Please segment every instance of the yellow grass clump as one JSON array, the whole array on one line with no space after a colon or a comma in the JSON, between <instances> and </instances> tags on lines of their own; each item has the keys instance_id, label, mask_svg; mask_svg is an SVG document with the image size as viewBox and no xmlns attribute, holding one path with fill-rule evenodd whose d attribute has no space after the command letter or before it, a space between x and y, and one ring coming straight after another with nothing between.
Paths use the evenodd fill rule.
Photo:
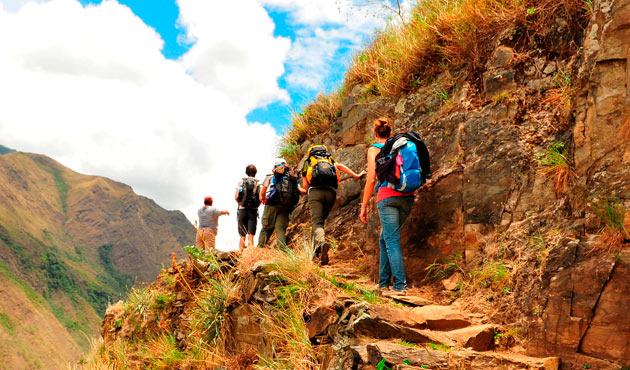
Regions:
<instances>
[{"instance_id":1,"label":"yellow grass clump","mask_svg":"<svg viewBox=\"0 0 630 370\"><path fill-rule=\"evenodd\" d=\"M411 20L401 25L392 25L376 37L363 53L356 55L352 65L346 74L345 83L347 87L362 84L384 96L396 96L421 83L425 79L447 69L467 67L473 72L479 71L483 66L496 45L493 41L507 30L513 30L516 35L524 40L546 33L557 17L563 15L568 19L570 24L583 26L584 22L590 11L581 0L420 0L411 15Z\"/></svg>"},{"instance_id":2,"label":"yellow grass clump","mask_svg":"<svg viewBox=\"0 0 630 370\"><path fill-rule=\"evenodd\" d=\"M279 151L280 156L284 157L289 163L295 164L300 160L303 155L300 144L317 135L328 131L336 118L341 115L342 92L338 91L329 95L319 94L314 102L307 105L301 113L294 112L292 119L292 125L289 131L285 134Z\"/></svg>"}]
</instances>

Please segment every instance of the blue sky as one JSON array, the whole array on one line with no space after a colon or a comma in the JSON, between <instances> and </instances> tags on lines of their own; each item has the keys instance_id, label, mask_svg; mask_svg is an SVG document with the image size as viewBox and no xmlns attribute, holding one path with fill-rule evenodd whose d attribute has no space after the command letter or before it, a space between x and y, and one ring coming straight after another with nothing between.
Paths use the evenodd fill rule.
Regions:
<instances>
[{"instance_id":1,"label":"blue sky","mask_svg":"<svg viewBox=\"0 0 630 370\"><path fill-rule=\"evenodd\" d=\"M288 69L285 74L279 78L278 83L279 87L287 91L290 97L290 102L275 101L251 111L246 117L249 122L270 123L280 135L290 124L291 112L301 109L304 105L313 100L320 91L329 92L337 88L341 82L352 55L352 48L349 42L342 41L338 50L327 67L327 71L320 90L294 86L285 79L291 70L289 66L284 66ZM175 0L118 0L119 3L127 6L145 23L157 31L164 42L162 53L167 59L177 59L188 51L192 45L186 42L186 30L178 25L179 9ZM290 12L267 7L265 8L275 24L274 36L290 38L292 42L296 42L296 33L304 27L296 23ZM82 5L100 4L103 0L79 0Z\"/></svg>"}]
</instances>

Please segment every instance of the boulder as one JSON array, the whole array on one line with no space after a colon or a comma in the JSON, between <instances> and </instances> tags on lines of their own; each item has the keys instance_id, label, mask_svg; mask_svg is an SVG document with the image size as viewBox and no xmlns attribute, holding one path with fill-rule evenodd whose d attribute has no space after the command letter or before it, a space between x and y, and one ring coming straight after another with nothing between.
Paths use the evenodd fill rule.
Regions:
<instances>
[{"instance_id":1,"label":"boulder","mask_svg":"<svg viewBox=\"0 0 630 370\"><path fill-rule=\"evenodd\" d=\"M455 291L459 289L460 287L460 283L464 282L463 281L463 276L459 273L455 273L450 277L441 281L442 284L445 290L451 291Z\"/></svg>"},{"instance_id":2,"label":"boulder","mask_svg":"<svg viewBox=\"0 0 630 370\"><path fill-rule=\"evenodd\" d=\"M402 295L400 296L392 296L391 298L395 301L396 301L408 304L412 306L419 307L435 304L431 301L420 297L409 295Z\"/></svg>"},{"instance_id":3,"label":"boulder","mask_svg":"<svg viewBox=\"0 0 630 370\"><path fill-rule=\"evenodd\" d=\"M335 310L327 306L322 305L314 309L313 312L308 315L306 322L306 327L309 338L312 338L316 336L324 333L331 324L335 323L339 316Z\"/></svg>"},{"instance_id":4,"label":"boulder","mask_svg":"<svg viewBox=\"0 0 630 370\"><path fill-rule=\"evenodd\" d=\"M429 329L434 330L452 330L467 327L471 325L469 318L469 316L449 306L429 305L430 306L416 307L411 311L419 315L425 319Z\"/></svg>"},{"instance_id":5,"label":"boulder","mask_svg":"<svg viewBox=\"0 0 630 370\"><path fill-rule=\"evenodd\" d=\"M434 350L423 347L412 347L389 342L377 342L367 345L367 355L369 364L376 365L384 358L390 367L396 365L425 366L424 368L434 369L437 368L446 368L448 364L448 352L439 350Z\"/></svg>"},{"instance_id":6,"label":"boulder","mask_svg":"<svg viewBox=\"0 0 630 370\"><path fill-rule=\"evenodd\" d=\"M537 369L544 370L558 370L560 363L560 359L556 357L537 358L511 353L489 352L478 352L470 350L456 350L449 353L449 368L463 368L471 370L486 370L491 369L514 370L524 370L522 369L533 370Z\"/></svg>"},{"instance_id":7,"label":"boulder","mask_svg":"<svg viewBox=\"0 0 630 370\"><path fill-rule=\"evenodd\" d=\"M486 324L484 325L477 325L464 328L447 332L446 334L460 346L466 348L470 348L476 351L484 351L489 350L492 344L497 327L494 325Z\"/></svg>"}]
</instances>

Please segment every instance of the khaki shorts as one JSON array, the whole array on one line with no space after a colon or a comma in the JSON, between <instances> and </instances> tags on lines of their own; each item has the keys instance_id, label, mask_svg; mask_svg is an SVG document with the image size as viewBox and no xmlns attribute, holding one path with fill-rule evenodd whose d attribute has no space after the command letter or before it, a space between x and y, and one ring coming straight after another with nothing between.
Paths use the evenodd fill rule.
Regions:
<instances>
[{"instance_id":1,"label":"khaki shorts","mask_svg":"<svg viewBox=\"0 0 630 370\"><path fill-rule=\"evenodd\" d=\"M217 233L216 229L203 228L205 229L198 229L196 240L196 247L200 249L209 250L215 250L215 242Z\"/></svg>"}]
</instances>

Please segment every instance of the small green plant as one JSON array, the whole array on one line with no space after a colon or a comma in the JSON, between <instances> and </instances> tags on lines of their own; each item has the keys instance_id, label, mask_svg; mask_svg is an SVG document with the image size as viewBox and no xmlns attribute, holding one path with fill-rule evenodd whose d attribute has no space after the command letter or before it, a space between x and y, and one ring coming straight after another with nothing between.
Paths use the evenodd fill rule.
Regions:
<instances>
[{"instance_id":1,"label":"small green plant","mask_svg":"<svg viewBox=\"0 0 630 370\"><path fill-rule=\"evenodd\" d=\"M285 138L281 143L278 152L280 157L285 158L288 162L293 164L298 163L302 155L301 146L294 140L290 138Z\"/></svg>"},{"instance_id":2,"label":"small green plant","mask_svg":"<svg viewBox=\"0 0 630 370\"><path fill-rule=\"evenodd\" d=\"M553 182L555 191L557 196L560 196L566 192L575 177L575 174L571 167L568 152L563 143L559 142L551 142L545 152L537 156L538 163L544 166L543 173L544 175Z\"/></svg>"},{"instance_id":3,"label":"small green plant","mask_svg":"<svg viewBox=\"0 0 630 370\"><path fill-rule=\"evenodd\" d=\"M0 326L4 327L9 333L13 333L14 328L14 324L13 322L7 313L1 312L0 313Z\"/></svg>"},{"instance_id":4,"label":"small green plant","mask_svg":"<svg viewBox=\"0 0 630 370\"><path fill-rule=\"evenodd\" d=\"M502 93L495 96L493 100L495 104L499 104L502 103L507 102L510 97L510 95L506 93Z\"/></svg>"},{"instance_id":5,"label":"small green plant","mask_svg":"<svg viewBox=\"0 0 630 370\"><path fill-rule=\"evenodd\" d=\"M592 365L588 363L584 363L583 365L583 369L588 369L592 368Z\"/></svg>"},{"instance_id":6,"label":"small green plant","mask_svg":"<svg viewBox=\"0 0 630 370\"><path fill-rule=\"evenodd\" d=\"M534 15L536 13L536 9L534 8L527 8L526 12L528 16Z\"/></svg>"},{"instance_id":7,"label":"small green plant","mask_svg":"<svg viewBox=\"0 0 630 370\"><path fill-rule=\"evenodd\" d=\"M398 342L397 343L397 344L402 345L408 347L416 348L419 347L417 344L408 342L409 341L402 340Z\"/></svg>"},{"instance_id":8,"label":"small green plant","mask_svg":"<svg viewBox=\"0 0 630 370\"><path fill-rule=\"evenodd\" d=\"M425 268L426 273L426 277L430 279L443 279L447 278L456 272L465 273L462 267L463 261L463 255L456 253L448 257L447 261L440 261L442 262L436 260L431 264Z\"/></svg>"},{"instance_id":9,"label":"small green plant","mask_svg":"<svg viewBox=\"0 0 630 370\"><path fill-rule=\"evenodd\" d=\"M592 250L595 252L599 251L610 252L617 255L621 250L630 240L630 234L625 225L626 221L625 219L626 211L624 206L619 200L614 197L605 197L591 202L591 207L593 211L603 225L600 231L600 235L597 246Z\"/></svg>"},{"instance_id":10,"label":"small green plant","mask_svg":"<svg viewBox=\"0 0 630 370\"><path fill-rule=\"evenodd\" d=\"M159 292L161 293L156 293L153 298L154 299L153 303L152 308L158 310L162 310L169 304L175 300L175 295L172 293L165 293Z\"/></svg>"},{"instance_id":11,"label":"small green plant","mask_svg":"<svg viewBox=\"0 0 630 370\"><path fill-rule=\"evenodd\" d=\"M146 321L152 305L153 301L153 293L150 289L140 288L134 287L129 293L125 305L125 310L127 313L131 313L142 319L142 321Z\"/></svg>"},{"instance_id":12,"label":"small green plant","mask_svg":"<svg viewBox=\"0 0 630 370\"><path fill-rule=\"evenodd\" d=\"M450 101L451 99L449 93L445 88L441 88L441 89L436 90L435 94L441 101L446 103Z\"/></svg>"},{"instance_id":13,"label":"small green plant","mask_svg":"<svg viewBox=\"0 0 630 370\"><path fill-rule=\"evenodd\" d=\"M473 284L473 288L500 288L502 292L505 287L504 284L510 276L507 266L501 261L488 261L481 266L481 267L474 270L470 273L470 276Z\"/></svg>"},{"instance_id":14,"label":"small green plant","mask_svg":"<svg viewBox=\"0 0 630 370\"><path fill-rule=\"evenodd\" d=\"M115 329L119 330L122 326L123 320L122 318L119 318L114 321L114 325Z\"/></svg>"},{"instance_id":15,"label":"small green plant","mask_svg":"<svg viewBox=\"0 0 630 370\"><path fill-rule=\"evenodd\" d=\"M384 358L382 358L381 361L378 362L377 366L377 370L392 370L386 364L386 359Z\"/></svg>"},{"instance_id":16,"label":"small green plant","mask_svg":"<svg viewBox=\"0 0 630 370\"><path fill-rule=\"evenodd\" d=\"M220 338L224 324L228 316L227 310L229 293L230 289L227 281L211 280L208 287L202 293L198 302L199 308L194 312L193 327L201 334L203 338L208 344L215 343Z\"/></svg>"},{"instance_id":17,"label":"small green plant","mask_svg":"<svg viewBox=\"0 0 630 370\"><path fill-rule=\"evenodd\" d=\"M450 347L444 344L440 343L429 342L430 343L426 344L426 347L432 350L438 350L446 352L448 352L452 349Z\"/></svg>"}]
</instances>

